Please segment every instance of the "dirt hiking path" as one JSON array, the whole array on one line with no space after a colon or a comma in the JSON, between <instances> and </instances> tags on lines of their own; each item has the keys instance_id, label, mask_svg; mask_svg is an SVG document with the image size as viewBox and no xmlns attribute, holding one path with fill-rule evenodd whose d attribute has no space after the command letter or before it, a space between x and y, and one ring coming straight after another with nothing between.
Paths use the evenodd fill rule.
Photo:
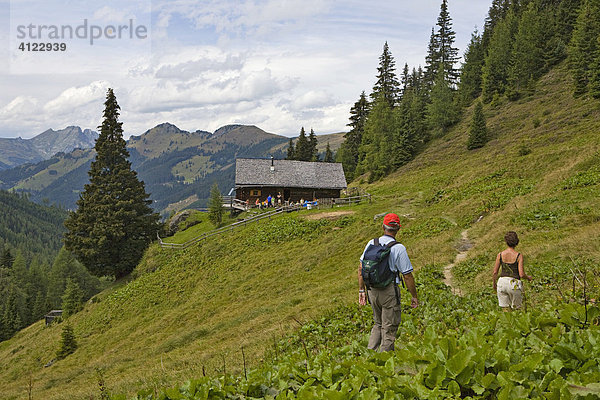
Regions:
<instances>
[{"instance_id":1,"label":"dirt hiking path","mask_svg":"<svg viewBox=\"0 0 600 400\"><path fill-rule=\"evenodd\" d=\"M464 260L467 256L469 249L473 246L468 237L468 230L463 230L461 233L461 239L457 249L459 252L456 256L454 262L445 266L444 271L444 278L443 282L452 289L453 293L459 296L463 296L464 294L460 288L454 284L454 280L452 272L452 268L458 263Z\"/></svg>"}]
</instances>

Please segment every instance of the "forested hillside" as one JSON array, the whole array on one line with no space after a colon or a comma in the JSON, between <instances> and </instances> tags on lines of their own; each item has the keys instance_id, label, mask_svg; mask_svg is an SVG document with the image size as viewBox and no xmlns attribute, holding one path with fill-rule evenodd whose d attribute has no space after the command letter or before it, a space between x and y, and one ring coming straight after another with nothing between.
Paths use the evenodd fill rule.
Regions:
<instances>
[{"instance_id":1,"label":"forested hillside","mask_svg":"<svg viewBox=\"0 0 600 400\"><path fill-rule=\"evenodd\" d=\"M63 222L67 215L66 211L58 208L39 205L28 200L27 196L0 191L0 340L7 340L17 331L37 321L51 309L61 308L63 295L68 279L72 279L82 291L80 301L89 298L99 290L101 286L97 278L93 278L69 253L60 250L62 246L62 238L65 231Z\"/></svg>"},{"instance_id":2,"label":"forested hillside","mask_svg":"<svg viewBox=\"0 0 600 400\"><path fill-rule=\"evenodd\" d=\"M432 30L424 68L406 65L399 71L387 41L379 60L375 84L369 95L363 92L350 111L350 129L338 155L348 177L356 177L366 174L371 182L384 176L413 159L431 139L444 136L458 121L475 99L495 106L507 101L516 101L531 95L539 78L557 64L567 59L573 81L564 88L574 95L590 94L596 98L600 97L599 84L600 46L597 41L600 36L600 7L595 1L567 0L546 1L532 0L521 1L493 0L482 32L475 31L465 52L461 67L457 65L459 48L454 47L455 35L446 0L441 5L436 25ZM482 131L478 140L469 144L470 149L484 146L488 138Z\"/></svg>"}]
</instances>

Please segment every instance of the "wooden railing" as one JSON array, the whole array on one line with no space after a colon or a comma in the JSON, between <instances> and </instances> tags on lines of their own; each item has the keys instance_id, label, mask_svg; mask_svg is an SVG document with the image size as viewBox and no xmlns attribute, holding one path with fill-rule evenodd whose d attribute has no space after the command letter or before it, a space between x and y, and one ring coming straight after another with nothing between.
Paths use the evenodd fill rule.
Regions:
<instances>
[{"instance_id":1,"label":"wooden railing","mask_svg":"<svg viewBox=\"0 0 600 400\"><path fill-rule=\"evenodd\" d=\"M211 237L232 231L236 228L245 226L248 224L258 222L265 219L271 219L272 217L285 212L290 212L302 210L306 208L306 206L292 204L279 207L267 212L259 214L217 229L207 232L184 243L173 243L165 242L158 236L159 243L162 248L177 249L184 249L201 242ZM371 195L367 193L362 195L342 198L329 198L319 199L316 206L312 204L312 208L320 209L329 208L346 205L356 204L367 200L371 202Z\"/></svg>"},{"instance_id":2,"label":"wooden railing","mask_svg":"<svg viewBox=\"0 0 600 400\"><path fill-rule=\"evenodd\" d=\"M274 216L286 212L297 211L302 208L301 206L291 205L278 208L271 211L260 214L231 224L205 233L184 243L169 243L165 242L159 237L160 246L164 248L181 249L185 249L210 237L234 230L235 228L245 226L251 223L258 222L265 219L270 219Z\"/></svg>"}]
</instances>

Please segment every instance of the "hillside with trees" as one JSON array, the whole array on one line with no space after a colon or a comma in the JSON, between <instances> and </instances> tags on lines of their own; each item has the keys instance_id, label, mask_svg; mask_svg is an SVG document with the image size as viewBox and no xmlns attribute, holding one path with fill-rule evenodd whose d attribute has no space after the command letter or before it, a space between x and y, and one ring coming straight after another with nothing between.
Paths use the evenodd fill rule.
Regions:
<instances>
[{"instance_id":1,"label":"hillside with trees","mask_svg":"<svg viewBox=\"0 0 600 400\"><path fill-rule=\"evenodd\" d=\"M523 1L493 0L482 33L475 31L464 54L462 66L458 67L458 49L454 47L455 35L446 0L442 0L436 26L432 29L424 68L410 68L406 63L401 72L397 71L391 51L386 41L380 58L374 86L368 99L364 90L350 111L350 129L338 154L338 161L343 162L346 174L349 180L367 173L369 182L379 179L413 159L432 138L444 136L460 119L472 102L480 96L484 103L495 106L507 101L516 101L531 95L539 78L552 68L566 59L574 82L568 90L575 95L590 95L596 98L600 97L598 71L600 61L599 36L600 6L593 1L568 0L562 1Z\"/></svg>"},{"instance_id":2,"label":"hillside with trees","mask_svg":"<svg viewBox=\"0 0 600 400\"><path fill-rule=\"evenodd\" d=\"M83 292L78 302L82 302L98 292L102 286L98 280L91 277L87 270L68 253L61 249L64 230L63 222L67 215L66 211L55 207L47 207L30 202L26 196L0 191L0 340L5 340L21 329L37 321L52 309L60 309L67 279L72 279Z\"/></svg>"}]
</instances>

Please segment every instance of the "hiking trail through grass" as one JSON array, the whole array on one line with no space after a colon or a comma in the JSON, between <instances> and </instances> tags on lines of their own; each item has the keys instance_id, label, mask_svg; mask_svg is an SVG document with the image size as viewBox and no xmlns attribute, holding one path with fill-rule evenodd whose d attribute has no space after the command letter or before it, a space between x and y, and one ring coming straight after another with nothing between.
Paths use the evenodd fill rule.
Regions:
<instances>
[{"instance_id":1,"label":"hiking trail through grass","mask_svg":"<svg viewBox=\"0 0 600 400\"><path fill-rule=\"evenodd\" d=\"M466 229L461 232L461 239L459 245L457 246L458 252L455 258L453 263L449 264L444 267L444 278L443 282L452 289L453 293L459 296L463 296L464 294L462 290L457 286L453 284L454 280L452 272L452 268L458 263L466 259L468 252L472 247L473 245L468 237L468 229Z\"/></svg>"}]
</instances>

